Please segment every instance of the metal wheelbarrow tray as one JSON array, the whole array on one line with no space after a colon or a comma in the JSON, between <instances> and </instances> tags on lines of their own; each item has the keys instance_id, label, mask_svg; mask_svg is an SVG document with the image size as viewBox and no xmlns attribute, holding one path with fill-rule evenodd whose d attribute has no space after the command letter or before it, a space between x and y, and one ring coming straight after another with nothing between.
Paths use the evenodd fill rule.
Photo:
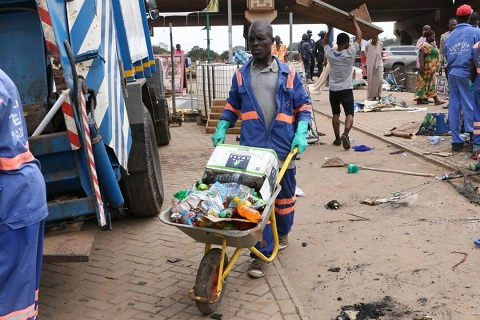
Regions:
<instances>
[{"instance_id":1,"label":"metal wheelbarrow tray","mask_svg":"<svg viewBox=\"0 0 480 320\"><path fill-rule=\"evenodd\" d=\"M227 246L241 248L249 248L254 246L261 238L261 233L268 221L273 210L275 201L276 198L281 189L280 185L276 184L275 189L262 214L262 219L256 226L251 229L245 230L230 230L191 226L191 225L175 223L170 221L170 216L172 213L172 207L170 206L159 214L159 218L164 223L178 228L187 235L199 242L219 245L223 245L223 239L226 239Z\"/></svg>"}]
</instances>

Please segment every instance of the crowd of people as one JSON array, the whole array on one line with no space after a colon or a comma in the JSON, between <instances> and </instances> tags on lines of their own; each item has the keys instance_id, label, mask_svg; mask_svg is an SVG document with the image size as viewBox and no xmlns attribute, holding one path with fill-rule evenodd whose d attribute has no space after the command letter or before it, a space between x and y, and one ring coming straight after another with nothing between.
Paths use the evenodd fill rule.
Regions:
<instances>
[{"instance_id":1,"label":"crowd of people","mask_svg":"<svg viewBox=\"0 0 480 320\"><path fill-rule=\"evenodd\" d=\"M251 25L248 39L253 58L236 72L232 79L232 85L224 112L212 138L214 146L224 141L227 129L234 126L237 119L242 115L242 126L241 145L274 148L282 161L290 151L297 147L300 153L307 149L306 136L311 119L311 101L293 67L283 64L288 61L287 49L279 36L273 37L272 26L267 22L258 21ZM452 139L452 151L465 150L466 144L460 130L470 133L472 157L477 158L480 151L480 75L480 30L478 26L478 17L469 5L461 5L456 12L457 17L450 19L447 32L440 36L440 49L436 42L436 34L429 25L424 26L421 36L418 40L417 79L414 99L419 105L434 102L436 106L447 103L438 99L436 87L436 76L444 71L448 79L449 91L449 101L448 114ZM331 27L319 33L320 40L314 42L311 29L303 34L298 48L304 67L304 76L307 84L312 84L316 63L318 82L325 81L324 72L329 74L329 97L332 113L332 125L335 136L334 144L348 150L350 146L349 132L353 126L354 106L352 75L355 58L360 51L364 52L367 69L368 89L367 96L369 100L380 100L382 95L383 71L383 43L374 37L362 47L362 33L354 15L350 14L355 35L353 43L345 32L339 34L334 45L330 44ZM292 227L295 208L295 162L293 161L282 181L282 191L276 200L275 213L277 217L280 250L288 247L288 234ZM273 244L272 230L266 227L263 234L264 244L256 246L267 258L272 254ZM268 262L253 256L255 258L247 273L253 277L263 277ZM344 131L340 134L340 105L346 114ZM287 91L274 89L283 82ZM276 105L276 101L282 101L282 105Z\"/></svg>"},{"instance_id":2,"label":"crowd of people","mask_svg":"<svg viewBox=\"0 0 480 320\"><path fill-rule=\"evenodd\" d=\"M456 11L456 17L449 20L448 25L448 31L441 35L439 45L437 45L435 32L430 25L425 25L416 44L418 51L416 65L417 77L414 96L413 100L419 105L426 105L430 103L437 105L444 105L446 101L439 99L437 92L437 76L446 76L448 81L448 116L452 139L452 151L460 151L465 150L472 153L472 158L477 160L480 149L480 75L480 43L479 15L472 10L471 6L465 4L458 7ZM363 40L359 42L356 34L353 46L342 46L338 49L338 39L333 48L324 46L329 40L330 34L322 31L317 35L321 38L315 42L312 38L312 31L308 30L303 36L298 49L305 69L305 78L311 93L320 93L320 88L329 80L330 100L334 117L339 111L339 104L336 98L335 81L331 81L334 74L339 74L329 64L341 55L346 56L345 50L354 48L358 50L352 53L354 57L361 51L362 64L366 65L366 77L368 81L367 92L367 99L373 101L381 99L384 75L383 60L382 56L384 49L383 43L377 37L373 37L369 42ZM339 134L336 123L333 123L336 138L333 145L342 145L342 138ZM349 101L341 101L349 120L350 105ZM338 53L329 59L326 50L332 50L344 53ZM464 140L463 131L469 135L468 143ZM317 82L312 81L314 76L318 77ZM341 73L345 76L346 68ZM343 143L348 150L348 143ZM357 41L360 47L354 46ZM346 121L348 129L350 121ZM317 73L313 73L316 67Z\"/></svg>"}]
</instances>

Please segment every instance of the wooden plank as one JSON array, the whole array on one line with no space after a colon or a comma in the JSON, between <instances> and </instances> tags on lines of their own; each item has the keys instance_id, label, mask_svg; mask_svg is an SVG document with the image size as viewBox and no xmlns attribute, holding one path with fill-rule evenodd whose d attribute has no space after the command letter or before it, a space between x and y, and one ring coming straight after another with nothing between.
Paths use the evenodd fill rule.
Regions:
<instances>
[{"instance_id":1,"label":"wooden plank","mask_svg":"<svg viewBox=\"0 0 480 320\"><path fill-rule=\"evenodd\" d=\"M44 249L43 258L44 262L52 263L63 262L87 262L94 243L96 230L88 230L86 231L80 231L56 234L46 235L44 241Z\"/></svg>"},{"instance_id":2,"label":"wooden plank","mask_svg":"<svg viewBox=\"0 0 480 320\"><path fill-rule=\"evenodd\" d=\"M323 23L354 35L355 33L354 28L347 12L343 11L320 0L297 0L297 3L291 6L287 7L287 11L293 12L305 17L316 20L320 23ZM377 35L383 32L383 29L357 16L357 21L362 33L362 38L368 40ZM361 10L367 10L368 13L366 6ZM365 11L361 14L365 15Z\"/></svg>"},{"instance_id":3,"label":"wooden plank","mask_svg":"<svg viewBox=\"0 0 480 320\"><path fill-rule=\"evenodd\" d=\"M356 15L356 17L362 19L371 23L372 21L367 8L366 4L362 4L361 6L357 8L350 12Z\"/></svg>"}]
</instances>

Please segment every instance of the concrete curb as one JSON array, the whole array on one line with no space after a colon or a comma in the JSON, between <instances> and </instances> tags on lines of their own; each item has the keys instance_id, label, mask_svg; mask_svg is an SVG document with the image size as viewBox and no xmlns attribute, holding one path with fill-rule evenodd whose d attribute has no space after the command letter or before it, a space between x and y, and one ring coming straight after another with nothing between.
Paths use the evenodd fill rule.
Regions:
<instances>
[{"instance_id":1,"label":"concrete curb","mask_svg":"<svg viewBox=\"0 0 480 320\"><path fill-rule=\"evenodd\" d=\"M274 260L273 264L278 272L279 275L291 299L295 306L295 308L301 320L307 320L309 319L304 309L303 303L301 301L298 297L294 288L290 283L284 271L284 269L279 257L277 255L277 259Z\"/></svg>"},{"instance_id":2,"label":"concrete curb","mask_svg":"<svg viewBox=\"0 0 480 320\"><path fill-rule=\"evenodd\" d=\"M372 132L368 129L360 125L355 125L354 123L353 127L355 129L380 140L387 143L391 144L397 147L409 152L418 157L433 163L438 166L454 171L458 169L452 166L447 163L441 161L437 158L431 156L425 155L418 151L413 149L407 145L394 140L387 137L389 136L382 136ZM314 112L327 117L331 119L333 116L323 111L317 110L313 108ZM468 178L478 181L479 177L471 176ZM344 121L340 120L343 125Z\"/></svg>"}]
</instances>

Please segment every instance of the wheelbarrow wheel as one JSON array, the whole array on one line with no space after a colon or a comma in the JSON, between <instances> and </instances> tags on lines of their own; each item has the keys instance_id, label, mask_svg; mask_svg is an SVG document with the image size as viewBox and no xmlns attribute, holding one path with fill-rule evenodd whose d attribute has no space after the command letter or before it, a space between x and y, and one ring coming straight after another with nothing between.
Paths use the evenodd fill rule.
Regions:
<instances>
[{"instance_id":1,"label":"wheelbarrow wheel","mask_svg":"<svg viewBox=\"0 0 480 320\"><path fill-rule=\"evenodd\" d=\"M196 296L210 299L214 299L217 291L217 285L220 278L219 271L222 250L218 248L212 248L204 256L199 266L197 273L194 292ZM206 315L214 313L217 309L222 299L226 286L226 280L225 278L218 300L213 303L199 301L195 301L199 311ZM223 270L228 266L228 259L225 254Z\"/></svg>"}]
</instances>

